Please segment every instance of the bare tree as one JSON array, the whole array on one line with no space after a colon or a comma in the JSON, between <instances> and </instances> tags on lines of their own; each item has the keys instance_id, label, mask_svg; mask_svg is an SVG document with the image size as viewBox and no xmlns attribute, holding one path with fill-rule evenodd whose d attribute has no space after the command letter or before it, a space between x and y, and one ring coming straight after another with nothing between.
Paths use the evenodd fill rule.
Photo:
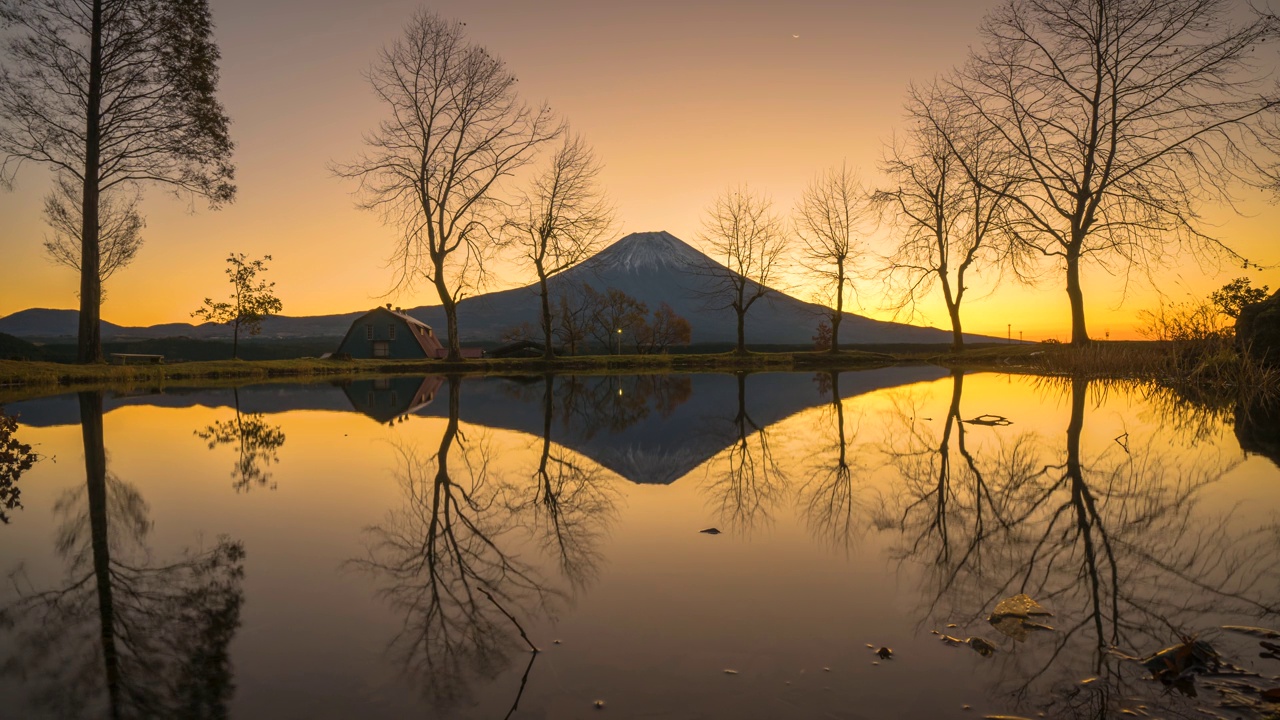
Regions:
<instances>
[{"instance_id":1,"label":"bare tree","mask_svg":"<svg viewBox=\"0 0 1280 720\"><path fill-rule=\"evenodd\" d=\"M803 243L799 264L813 277L819 280L822 292L834 303L830 316L831 340L829 353L839 353L839 329L844 310L846 291L855 289L850 274L861 250L862 238L868 224L870 209L867 192L853 172L845 163L837 168L833 167L816 177L805 190L795 210L794 224L797 235Z\"/></svg>"},{"instance_id":2,"label":"bare tree","mask_svg":"<svg viewBox=\"0 0 1280 720\"><path fill-rule=\"evenodd\" d=\"M718 309L731 309L736 313L737 327L736 354L745 354L745 317L752 305L772 291L769 285L780 268L787 244L782 221L772 212L772 200L741 185L715 198L709 210L700 239L711 257L719 262L689 269L693 273L709 279L707 298Z\"/></svg>"},{"instance_id":3,"label":"bare tree","mask_svg":"<svg viewBox=\"0 0 1280 720\"><path fill-rule=\"evenodd\" d=\"M570 288L568 291L557 295L554 334L569 355L576 355L580 346L584 344L588 337L588 329L590 322L591 308L587 303L587 293L581 288Z\"/></svg>"},{"instance_id":4,"label":"bare tree","mask_svg":"<svg viewBox=\"0 0 1280 720\"><path fill-rule=\"evenodd\" d=\"M102 302L106 297L105 284L107 279L132 261L143 243L141 232L146 222L138 210L142 194L134 187L131 193L127 190L102 192L99 199L98 232L99 253L98 284ZM46 197L44 207L45 220L52 230L52 236L46 236L44 243L45 252L53 262L81 272L83 245L83 205L80 199L81 188L65 177L58 177L54 189Z\"/></svg>"},{"instance_id":5,"label":"bare tree","mask_svg":"<svg viewBox=\"0 0 1280 720\"><path fill-rule=\"evenodd\" d=\"M883 168L892 185L874 195L875 202L891 212L900 234L889 258L885 281L891 286L895 311L915 314L916 303L939 286L951 322L953 351L964 348L960 308L968 287L965 274L984 263L1006 257L1017 260L1018 254L1001 254L996 239L1002 235L1006 210L1013 185L1005 170L1005 152L992 131L958 112L953 101L935 84L923 88L911 87L907 104L909 123L905 145L889 145Z\"/></svg>"},{"instance_id":6,"label":"bare tree","mask_svg":"<svg viewBox=\"0 0 1280 720\"><path fill-rule=\"evenodd\" d=\"M1073 345L1088 343L1081 276L1083 263L1090 260L1109 272L1127 275L1135 268L1149 272L1164 263L1171 252L1190 249L1204 257L1243 259L1204 229L1198 210L1205 202L1230 202L1229 189L1237 181L1264 186L1278 144L1273 121L1280 94L1254 50L1280 35L1280 19L1265 14L1237 23L1236 3L1227 0L1010 0L987 17L982 27L985 43L954 84L968 111L999 135L1014 159L1010 174L1019 191L1011 196L1018 236L1026 245L1061 264L1070 301Z\"/></svg>"},{"instance_id":7,"label":"bare tree","mask_svg":"<svg viewBox=\"0 0 1280 720\"><path fill-rule=\"evenodd\" d=\"M9 25L4 49L9 61L0 70L0 184L11 185L18 169L26 160L46 165L65 182L80 185L81 223L78 264L81 272L78 362L101 362L100 314L101 292L100 195L115 188L158 181L189 197L205 197L212 208L234 199L229 121L216 98L218 50L212 39L212 24L207 0L3 0L0 4L0 24Z\"/></svg>"},{"instance_id":8,"label":"bare tree","mask_svg":"<svg viewBox=\"0 0 1280 720\"><path fill-rule=\"evenodd\" d=\"M541 322L544 344L544 359L554 358L552 346L553 325L551 304L547 282L549 277L568 269L594 255L613 223L613 210L597 186L600 165L593 152L580 135L566 135L562 145L552 157L550 163L533 181L521 204L520 214L508 224L520 236L515 242L522 254L522 260L533 268L537 276L541 306Z\"/></svg>"},{"instance_id":9,"label":"bare tree","mask_svg":"<svg viewBox=\"0 0 1280 720\"><path fill-rule=\"evenodd\" d=\"M406 287L421 279L434 286L446 314L450 361L461 361L456 305L465 293L483 284L485 262L497 245L506 205L499 196L502 181L533 160L536 149L562 132L548 106L528 107L516 94L516 78L502 60L466 39L462 24L424 10L413 15L402 38L384 48L368 74L369 84L391 115L364 139L369 149L353 162L331 167L337 176L359 180L360 208L377 211L401 233L391 260L398 266L397 287Z\"/></svg>"}]
</instances>

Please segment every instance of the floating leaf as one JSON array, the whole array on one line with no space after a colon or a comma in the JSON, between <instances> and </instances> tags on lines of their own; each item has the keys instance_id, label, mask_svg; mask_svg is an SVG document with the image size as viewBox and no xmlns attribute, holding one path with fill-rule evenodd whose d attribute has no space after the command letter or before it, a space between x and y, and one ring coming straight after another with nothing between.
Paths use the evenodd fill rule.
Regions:
<instances>
[{"instance_id":1,"label":"floating leaf","mask_svg":"<svg viewBox=\"0 0 1280 720\"><path fill-rule=\"evenodd\" d=\"M966 641L970 647L984 657L988 657L995 653L997 648L991 643L980 637L969 637Z\"/></svg>"},{"instance_id":2,"label":"floating leaf","mask_svg":"<svg viewBox=\"0 0 1280 720\"><path fill-rule=\"evenodd\" d=\"M737 670L732 669L728 669L726 668L723 672L728 675L735 675L739 674Z\"/></svg>"},{"instance_id":3,"label":"floating leaf","mask_svg":"<svg viewBox=\"0 0 1280 720\"><path fill-rule=\"evenodd\" d=\"M1139 661L1152 675L1153 679L1157 679L1167 685L1173 684L1184 692L1188 690L1177 685L1177 681L1187 680L1194 672L1206 672L1217 669L1220 663L1218 654L1207 642L1199 640L1189 640L1180 644L1163 649Z\"/></svg>"},{"instance_id":4,"label":"floating leaf","mask_svg":"<svg viewBox=\"0 0 1280 720\"><path fill-rule=\"evenodd\" d=\"M1021 594L999 601L988 620L999 632L1018 641L1024 641L1032 630L1052 630L1052 627L1030 620L1030 617L1049 616L1053 615L1037 602L1026 594Z\"/></svg>"},{"instance_id":5,"label":"floating leaf","mask_svg":"<svg viewBox=\"0 0 1280 720\"><path fill-rule=\"evenodd\" d=\"M1269 640L1280 640L1280 632L1264 628L1247 626L1225 625L1221 628L1230 631L1249 635Z\"/></svg>"},{"instance_id":6,"label":"floating leaf","mask_svg":"<svg viewBox=\"0 0 1280 720\"><path fill-rule=\"evenodd\" d=\"M1048 611L1036 601L1026 594L1019 594L1000 601L996 606L992 614L991 618L1007 616L1025 618L1033 616L1052 616L1052 613Z\"/></svg>"},{"instance_id":7,"label":"floating leaf","mask_svg":"<svg viewBox=\"0 0 1280 720\"><path fill-rule=\"evenodd\" d=\"M716 535L721 534L721 532L718 528L712 527L708 528L698 531L703 534L707 534Z\"/></svg>"}]
</instances>

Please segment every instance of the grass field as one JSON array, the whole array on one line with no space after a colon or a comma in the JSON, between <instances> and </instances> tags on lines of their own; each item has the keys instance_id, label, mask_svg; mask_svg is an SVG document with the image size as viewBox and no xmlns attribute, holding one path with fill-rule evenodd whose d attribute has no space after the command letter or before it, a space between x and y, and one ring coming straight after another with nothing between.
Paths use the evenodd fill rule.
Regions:
<instances>
[{"instance_id":1,"label":"grass field","mask_svg":"<svg viewBox=\"0 0 1280 720\"><path fill-rule=\"evenodd\" d=\"M134 388L173 385L222 385L286 378L301 380L377 375L474 374L484 375L697 372L744 372L853 370L902 364L928 363L962 369L1152 381L1173 385L1184 383L1204 386L1277 388L1280 384L1280 370L1254 366L1224 349L1195 351L1155 342L1098 342L1082 348L1051 344L1023 344L984 346L953 354L931 347L912 352L908 347L895 352L842 351L838 354L811 352L754 352L743 355L728 353L574 356L547 361L540 358L482 359L452 363L422 360L223 360L150 365L79 365L38 361L0 360L0 401L51 394L89 387Z\"/></svg>"}]
</instances>

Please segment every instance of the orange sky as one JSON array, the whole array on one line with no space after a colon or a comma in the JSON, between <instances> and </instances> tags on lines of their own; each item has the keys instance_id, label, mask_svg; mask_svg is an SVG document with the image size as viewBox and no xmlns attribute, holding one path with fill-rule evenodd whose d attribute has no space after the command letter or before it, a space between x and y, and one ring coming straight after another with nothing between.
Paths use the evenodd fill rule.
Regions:
<instances>
[{"instance_id":1,"label":"orange sky","mask_svg":"<svg viewBox=\"0 0 1280 720\"><path fill-rule=\"evenodd\" d=\"M985 0L926 0L874 3L827 1L758 2L563 0L443 0L430 7L465 22L473 40L502 56L515 71L528 100L546 100L584 133L606 165L601 179L617 206L621 233L662 229L693 242L709 199L728 185L742 183L767 191L785 213L813 173L846 159L874 183L883 144L899 124L904 89L910 80L926 80L963 60L989 2ZM327 162L351 159L382 113L360 76L382 44L396 37L418 3L405 1L212 0L222 61L221 97L233 122L239 191L235 204L214 213L173 198L157 187L147 190L145 245L134 263L110 280L103 318L124 325L185 321L208 295L224 295L223 260L229 251L272 255L271 273L288 315L346 312L388 301L407 306L436 302L428 290L385 298L393 275L384 265L395 236L375 215L355 210L350 186L330 177ZM50 179L39 167L25 166L13 192L0 192L0 317L28 307L76 307L75 274L44 259L40 207ZM1060 280L1052 279L1036 289L1004 287L969 306L965 330L1004 335L1008 324L1029 339L1068 336L1067 304ZM1156 304L1158 295L1149 283L1133 287L1095 271L1087 280L1086 302L1093 336L1131 337L1136 311ZM1275 234L1280 210L1261 195L1244 198L1249 217L1209 210L1220 236L1254 260L1280 264ZM1161 272L1155 284L1171 300L1198 297L1243 273L1237 268L1203 270L1191 261ZM874 286L862 292L863 314L885 318ZM1251 274L1255 282L1280 287L1280 270ZM939 303L931 303L925 321L940 326L947 322ZM504 273L505 285L524 285L531 279Z\"/></svg>"}]
</instances>

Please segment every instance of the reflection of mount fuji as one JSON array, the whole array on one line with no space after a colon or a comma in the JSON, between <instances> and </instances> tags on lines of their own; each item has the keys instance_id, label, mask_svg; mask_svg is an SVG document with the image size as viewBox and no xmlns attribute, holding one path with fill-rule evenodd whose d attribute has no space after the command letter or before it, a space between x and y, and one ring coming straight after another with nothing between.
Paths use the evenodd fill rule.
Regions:
<instances>
[{"instance_id":1,"label":"reflection of mount fuji","mask_svg":"<svg viewBox=\"0 0 1280 720\"><path fill-rule=\"evenodd\" d=\"M735 438L734 418L738 410L737 379L728 373L695 375L561 376L555 380L554 418L551 439L633 482L666 484L678 479L726 448ZM383 424L405 416L446 416L448 404L432 402L442 380L434 376L354 380L340 385L268 384L238 388L239 410L243 413L274 413L303 410L359 412ZM462 385L460 417L464 422L541 437L543 426L543 383L542 379L467 378ZM746 377L746 409L756 424L764 428L806 409L828 402L809 373L764 373ZM178 389L157 393L113 396L104 401L105 412L130 406L185 407L233 407L236 399L231 389ZM921 365L842 373L839 385L843 398L881 389L937 379L947 374L942 368ZM5 409L25 425L47 426L79 423L79 408L75 394L9 404Z\"/></svg>"}]
</instances>

